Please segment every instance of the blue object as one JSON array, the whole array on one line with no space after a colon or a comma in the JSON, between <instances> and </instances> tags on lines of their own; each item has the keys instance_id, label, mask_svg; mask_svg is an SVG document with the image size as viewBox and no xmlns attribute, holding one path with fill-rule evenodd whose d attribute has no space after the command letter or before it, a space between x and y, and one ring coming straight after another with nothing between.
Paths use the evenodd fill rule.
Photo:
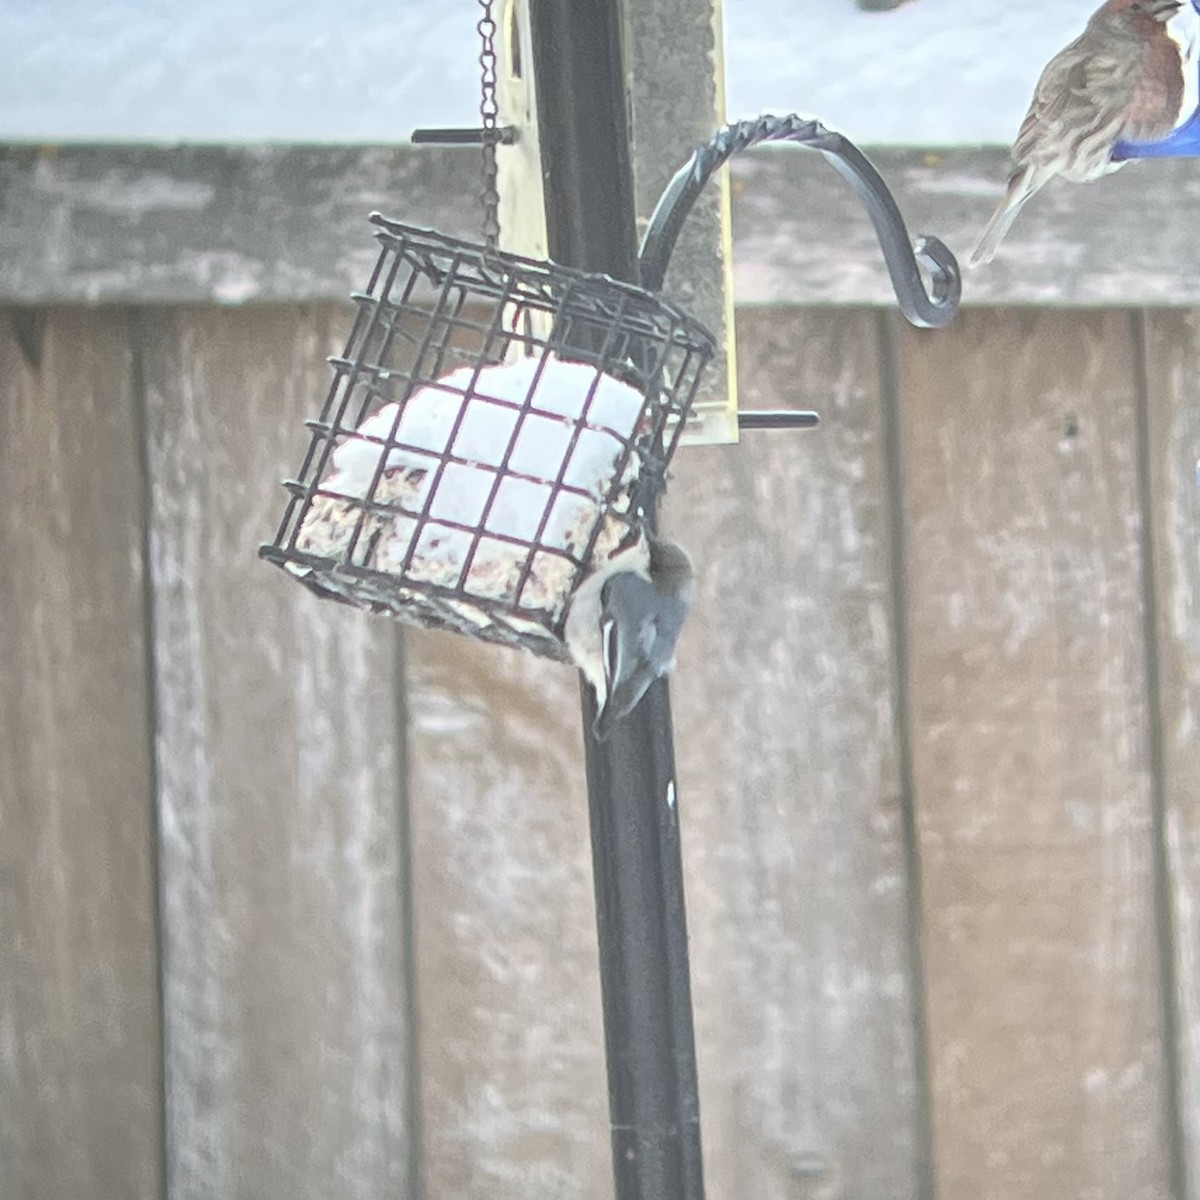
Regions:
<instances>
[{"instance_id":1,"label":"blue object","mask_svg":"<svg viewBox=\"0 0 1200 1200\"><path fill-rule=\"evenodd\" d=\"M1164 139L1148 142L1122 141L1115 144L1111 157L1116 162L1144 158L1188 157L1200 156L1200 108L1198 108L1184 124L1180 126Z\"/></svg>"}]
</instances>

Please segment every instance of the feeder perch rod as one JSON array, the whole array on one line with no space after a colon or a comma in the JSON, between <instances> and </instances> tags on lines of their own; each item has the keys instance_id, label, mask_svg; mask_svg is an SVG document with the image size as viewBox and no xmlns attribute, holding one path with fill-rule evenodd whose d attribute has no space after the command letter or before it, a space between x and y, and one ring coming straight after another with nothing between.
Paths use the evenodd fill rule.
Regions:
<instances>
[{"instance_id":1,"label":"feeder perch rod","mask_svg":"<svg viewBox=\"0 0 1200 1200\"><path fill-rule=\"evenodd\" d=\"M820 422L819 413L809 410L739 410L738 415L738 425L743 430L809 429L817 427Z\"/></svg>"},{"instance_id":2,"label":"feeder perch rod","mask_svg":"<svg viewBox=\"0 0 1200 1200\"><path fill-rule=\"evenodd\" d=\"M512 126L503 126L491 131L480 128L423 128L412 131L411 142L415 144L442 145L482 145L490 132L493 139L497 144L512 145L516 140L516 129Z\"/></svg>"}]
</instances>

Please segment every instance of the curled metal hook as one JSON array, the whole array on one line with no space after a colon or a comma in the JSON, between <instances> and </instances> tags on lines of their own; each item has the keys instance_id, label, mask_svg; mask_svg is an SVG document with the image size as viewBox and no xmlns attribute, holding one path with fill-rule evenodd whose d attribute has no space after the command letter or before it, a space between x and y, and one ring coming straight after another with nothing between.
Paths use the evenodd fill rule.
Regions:
<instances>
[{"instance_id":1,"label":"curled metal hook","mask_svg":"<svg viewBox=\"0 0 1200 1200\"><path fill-rule=\"evenodd\" d=\"M763 142L788 141L818 151L853 187L872 219L900 308L915 327L938 328L949 322L958 310L962 285L958 263L949 248L937 237L920 237L913 245L894 197L868 159L845 136L828 130L817 121L791 115L784 117L767 116L726 126L708 143L699 147L677 172L661 196L644 235L639 255L642 285L653 292L661 289L678 235L695 201L714 172L736 153ZM928 269L933 287L927 291L919 263Z\"/></svg>"}]
</instances>

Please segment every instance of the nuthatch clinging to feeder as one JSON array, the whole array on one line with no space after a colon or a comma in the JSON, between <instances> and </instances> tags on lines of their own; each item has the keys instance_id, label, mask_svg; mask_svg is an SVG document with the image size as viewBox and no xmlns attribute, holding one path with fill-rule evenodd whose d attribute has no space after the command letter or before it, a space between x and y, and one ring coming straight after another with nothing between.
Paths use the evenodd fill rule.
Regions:
<instances>
[{"instance_id":1,"label":"nuthatch clinging to feeder","mask_svg":"<svg viewBox=\"0 0 1200 1200\"><path fill-rule=\"evenodd\" d=\"M695 589L691 558L678 544L646 533L586 578L573 595L566 622L565 641L573 659L595 691L598 711L592 730L603 741L611 731L613 723L633 711L653 681L671 671L675 664L675 650Z\"/></svg>"}]
</instances>

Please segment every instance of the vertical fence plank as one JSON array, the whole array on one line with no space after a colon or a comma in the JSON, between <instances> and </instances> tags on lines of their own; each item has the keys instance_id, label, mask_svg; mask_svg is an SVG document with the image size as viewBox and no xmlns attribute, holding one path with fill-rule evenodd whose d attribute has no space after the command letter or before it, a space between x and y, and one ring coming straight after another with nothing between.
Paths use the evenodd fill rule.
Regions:
<instances>
[{"instance_id":1,"label":"vertical fence plank","mask_svg":"<svg viewBox=\"0 0 1200 1200\"><path fill-rule=\"evenodd\" d=\"M1186 1200L1200 1200L1200 805L1200 575L1200 314L1154 312L1146 314L1148 497L1156 606L1153 629L1157 668L1159 727L1169 919L1173 927L1172 1001L1174 1006L1180 1126L1186 1169Z\"/></svg>"},{"instance_id":2,"label":"vertical fence plank","mask_svg":"<svg viewBox=\"0 0 1200 1200\"><path fill-rule=\"evenodd\" d=\"M894 718L893 614L885 441L875 318L867 312L829 314L747 310L738 314L742 404L746 407L816 407L824 417L817 432L748 433L738 447L688 449L680 453L667 509L668 527L693 551L701 584L681 647L674 688L705 1139L712 1194L784 1200L917 1196L923 1194L923 1128L916 1040L920 988L909 956L905 818Z\"/></svg>"},{"instance_id":3,"label":"vertical fence plank","mask_svg":"<svg viewBox=\"0 0 1200 1200\"><path fill-rule=\"evenodd\" d=\"M0 756L0 1194L8 1200L83 1200L103 1196L149 1199L159 1194L162 1171L160 1053L153 855L154 835L142 544L143 481L124 318L120 311L24 313L0 310Z\"/></svg>"},{"instance_id":4,"label":"vertical fence plank","mask_svg":"<svg viewBox=\"0 0 1200 1200\"><path fill-rule=\"evenodd\" d=\"M1162 1040L1137 486L1136 369L1129 315L1121 314L967 312L946 332L902 335L901 364L913 755L920 838L938 1194L950 1197L1085 1196L1101 1200L1162 1200L1171 1186Z\"/></svg>"},{"instance_id":5,"label":"vertical fence plank","mask_svg":"<svg viewBox=\"0 0 1200 1200\"><path fill-rule=\"evenodd\" d=\"M315 412L329 379L322 356L340 348L346 316L342 309L251 308L230 312L184 308L145 316L141 336L149 444L163 892L168 1161L172 1200L403 1195L410 1168L406 1102L408 1059L400 808L399 720L391 625L319 600L255 557L257 543L272 536L285 497L277 479L296 471L307 434L300 421Z\"/></svg>"},{"instance_id":6,"label":"vertical fence plank","mask_svg":"<svg viewBox=\"0 0 1200 1200\"><path fill-rule=\"evenodd\" d=\"M610 1153L577 674L567 667L451 635L419 634L409 639L412 809L427 1191L430 1196L472 1200L521 1200L534 1195L597 1200L611 1194Z\"/></svg>"},{"instance_id":7,"label":"vertical fence plank","mask_svg":"<svg viewBox=\"0 0 1200 1200\"><path fill-rule=\"evenodd\" d=\"M426 1193L465 1200L522 1200L531 1194L596 1199L612 1194L607 1108L578 677L569 667L455 636L414 631L406 636L415 938L422 1065L421 1101Z\"/></svg>"}]
</instances>

